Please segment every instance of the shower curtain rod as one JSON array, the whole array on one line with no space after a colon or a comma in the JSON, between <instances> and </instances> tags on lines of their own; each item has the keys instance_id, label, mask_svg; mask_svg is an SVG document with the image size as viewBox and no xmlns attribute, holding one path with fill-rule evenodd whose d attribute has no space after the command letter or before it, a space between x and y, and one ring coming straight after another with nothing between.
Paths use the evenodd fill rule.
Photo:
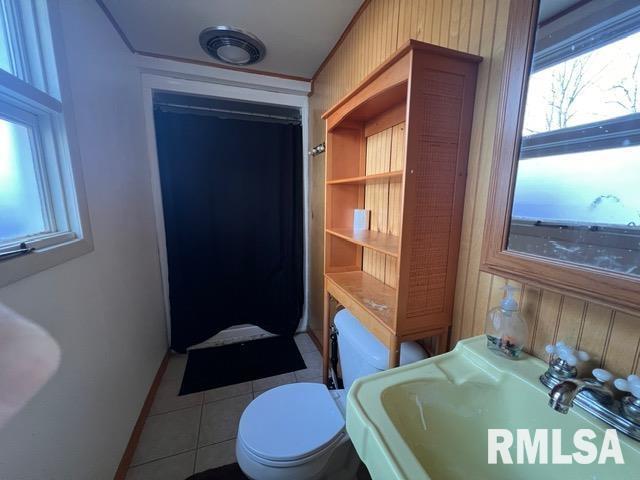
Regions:
<instances>
[{"instance_id":1,"label":"shower curtain rod","mask_svg":"<svg viewBox=\"0 0 640 480\"><path fill-rule=\"evenodd\" d=\"M223 113L239 115L255 116L259 117L280 120L301 122L299 118L258 113L240 111L224 109L209 107L205 107L190 105L185 105L161 102L155 104L157 105L170 107L175 108L182 108Z\"/></svg>"}]
</instances>

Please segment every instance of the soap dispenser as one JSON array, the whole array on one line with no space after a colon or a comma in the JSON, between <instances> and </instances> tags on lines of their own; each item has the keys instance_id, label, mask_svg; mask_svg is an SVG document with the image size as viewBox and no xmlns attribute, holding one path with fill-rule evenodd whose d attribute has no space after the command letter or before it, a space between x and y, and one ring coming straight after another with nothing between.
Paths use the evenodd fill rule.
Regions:
<instances>
[{"instance_id":1,"label":"soap dispenser","mask_svg":"<svg viewBox=\"0 0 640 480\"><path fill-rule=\"evenodd\" d=\"M528 337L528 328L526 323L520 314L518 304L514 297L514 292L518 289L506 284L503 288L505 294L499 306L492 309L488 312L485 328L485 332L487 337L487 347L491 350L504 356L510 359L515 359L519 358L521 354Z\"/></svg>"}]
</instances>

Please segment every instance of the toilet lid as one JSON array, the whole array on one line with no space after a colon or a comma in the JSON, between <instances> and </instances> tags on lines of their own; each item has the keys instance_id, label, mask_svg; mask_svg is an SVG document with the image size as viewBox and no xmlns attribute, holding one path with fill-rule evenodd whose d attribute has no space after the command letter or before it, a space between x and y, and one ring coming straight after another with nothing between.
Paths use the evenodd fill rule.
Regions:
<instances>
[{"instance_id":1,"label":"toilet lid","mask_svg":"<svg viewBox=\"0 0 640 480\"><path fill-rule=\"evenodd\" d=\"M268 460L281 461L290 461L304 458L320 450L332 441L345 429L345 419L325 385L316 383L296 383L278 387L264 393L251 402L242 415L239 425L238 435L247 449L257 456Z\"/></svg>"}]
</instances>

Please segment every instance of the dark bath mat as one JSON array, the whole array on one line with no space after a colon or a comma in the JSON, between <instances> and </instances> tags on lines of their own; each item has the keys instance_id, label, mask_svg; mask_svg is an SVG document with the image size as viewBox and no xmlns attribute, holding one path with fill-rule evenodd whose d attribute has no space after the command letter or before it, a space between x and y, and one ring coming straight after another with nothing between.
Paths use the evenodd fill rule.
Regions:
<instances>
[{"instance_id":1,"label":"dark bath mat","mask_svg":"<svg viewBox=\"0 0 640 480\"><path fill-rule=\"evenodd\" d=\"M304 361L292 337L277 336L263 339L221 346L190 350L180 391L180 395L184 395L197 392L299 370L307 368Z\"/></svg>"},{"instance_id":2,"label":"dark bath mat","mask_svg":"<svg viewBox=\"0 0 640 480\"><path fill-rule=\"evenodd\" d=\"M186 480L248 480L248 477L242 471L237 463L230 464L220 467L195 474L187 478ZM365 465L361 463L357 472L356 477L357 480L371 480L371 477Z\"/></svg>"},{"instance_id":3,"label":"dark bath mat","mask_svg":"<svg viewBox=\"0 0 640 480\"><path fill-rule=\"evenodd\" d=\"M187 478L186 480L247 480L248 478L241 470L237 463L235 463L198 473Z\"/></svg>"}]
</instances>

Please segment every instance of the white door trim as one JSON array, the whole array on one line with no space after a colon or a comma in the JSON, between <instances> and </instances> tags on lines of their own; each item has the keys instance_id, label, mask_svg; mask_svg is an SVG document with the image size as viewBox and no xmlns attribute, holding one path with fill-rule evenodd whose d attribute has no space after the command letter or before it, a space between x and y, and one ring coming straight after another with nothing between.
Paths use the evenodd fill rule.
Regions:
<instances>
[{"instance_id":1,"label":"white door trim","mask_svg":"<svg viewBox=\"0 0 640 480\"><path fill-rule=\"evenodd\" d=\"M234 80L226 77L225 84L216 83L214 75L210 80L187 78L178 78L175 71L160 73L143 68L141 74L148 154L157 236L157 245L161 271L168 343L171 339L171 328L167 252L164 220L153 111L153 91L158 91L191 94L293 107L300 109L302 121L303 200L304 272L304 297L303 314L297 329L298 332L305 331L308 323L310 266L309 245L309 172L308 157L309 120L307 88L300 88L299 93L282 93L292 91L291 82L306 83L292 80L282 79L282 91L277 91L277 79L269 78L270 85L247 88L248 76L264 77L264 76L234 72L238 78ZM228 72L221 69L202 67L210 70ZM197 71L200 76L204 72Z\"/></svg>"},{"instance_id":2,"label":"white door trim","mask_svg":"<svg viewBox=\"0 0 640 480\"><path fill-rule=\"evenodd\" d=\"M311 89L311 81L296 80L268 75L264 75L214 67L207 65L202 65L161 58L152 57L141 54L135 54L135 60L139 68L146 73L156 74L163 77L172 77L178 80L192 80L220 85L228 85L269 92L287 93L293 95L309 96Z\"/></svg>"}]
</instances>

